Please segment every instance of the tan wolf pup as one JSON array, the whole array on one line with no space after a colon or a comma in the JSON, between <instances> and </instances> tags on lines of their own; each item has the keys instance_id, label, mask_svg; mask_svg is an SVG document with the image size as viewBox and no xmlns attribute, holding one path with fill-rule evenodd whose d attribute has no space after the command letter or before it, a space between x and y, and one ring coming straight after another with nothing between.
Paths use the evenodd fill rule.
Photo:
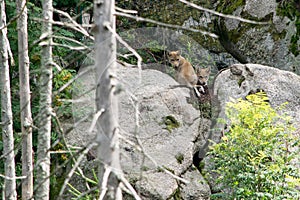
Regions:
<instances>
[{"instance_id":1,"label":"tan wolf pup","mask_svg":"<svg viewBox=\"0 0 300 200\"><path fill-rule=\"evenodd\" d=\"M183 57L181 55L180 51L172 51L168 53L168 59L171 64L176 70L177 72L176 77L177 81L181 84L179 87L182 86L186 86L190 88L194 88L195 92L199 98L200 94L196 87L198 80L197 74L196 74L194 69L190 63Z\"/></svg>"}]
</instances>

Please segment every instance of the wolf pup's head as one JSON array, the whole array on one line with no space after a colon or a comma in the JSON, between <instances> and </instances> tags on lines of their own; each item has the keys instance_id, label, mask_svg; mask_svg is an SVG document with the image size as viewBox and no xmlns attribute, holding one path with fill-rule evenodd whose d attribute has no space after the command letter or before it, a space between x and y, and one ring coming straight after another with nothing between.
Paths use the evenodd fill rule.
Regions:
<instances>
[{"instance_id":1,"label":"wolf pup's head","mask_svg":"<svg viewBox=\"0 0 300 200\"><path fill-rule=\"evenodd\" d=\"M196 73L198 77L198 84L203 85L207 85L207 82L209 78L210 72L210 67L206 68L196 68Z\"/></svg>"},{"instance_id":2,"label":"wolf pup's head","mask_svg":"<svg viewBox=\"0 0 300 200\"><path fill-rule=\"evenodd\" d=\"M177 69L180 65L181 56L180 51L170 51L168 54L168 59L172 66L176 68Z\"/></svg>"}]
</instances>

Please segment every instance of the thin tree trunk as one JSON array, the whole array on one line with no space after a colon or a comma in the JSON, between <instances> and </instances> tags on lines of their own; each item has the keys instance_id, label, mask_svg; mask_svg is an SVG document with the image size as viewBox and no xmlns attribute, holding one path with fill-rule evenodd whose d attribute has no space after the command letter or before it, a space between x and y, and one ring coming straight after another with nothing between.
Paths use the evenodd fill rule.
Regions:
<instances>
[{"instance_id":1,"label":"thin tree trunk","mask_svg":"<svg viewBox=\"0 0 300 200\"><path fill-rule=\"evenodd\" d=\"M36 190L35 195L35 199L42 200L48 200L50 192L50 152L49 154L51 139L51 133L52 97L52 76L53 78L52 69L52 46L51 48L52 41L51 37L52 31L53 11L52 4L52 0L43 0L43 18L42 37L44 37L42 49L41 65L40 86L40 104L38 124L38 146L37 155L36 178L36 185L35 183Z\"/></svg>"},{"instance_id":2,"label":"thin tree trunk","mask_svg":"<svg viewBox=\"0 0 300 200\"><path fill-rule=\"evenodd\" d=\"M32 198L33 192L33 160L32 156L33 152L32 147L32 120L30 98L29 70L28 44L27 18L26 0L16 0L17 8L17 13L22 12L19 17L17 22L18 36L18 51L19 65L20 97L21 120L22 134L22 175L27 177L22 180L22 199L25 200Z\"/></svg>"},{"instance_id":3,"label":"thin tree trunk","mask_svg":"<svg viewBox=\"0 0 300 200\"><path fill-rule=\"evenodd\" d=\"M104 113L99 118L97 124L97 142L99 143L98 152L98 157L100 161L99 172L98 176L102 194L100 195L105 199L121 199L122 197L121 191L119 187L119 181L117 177L117 173L121 172L119 157L118 134L119 129L118 122L118 101L115 94L116 78L115 72L116 64L116 39L112 34L105 26L108 25L115 29L115 20L113 15L115 0L105 0L103 1L95 1L94 5L95 7L94 14L95 12L96 32L96 52L95 56L96 60L96 78L98 76L96 94L97 111L104 109Z\"/></svg>"},{"instance_id":4,"label":"thin tree trunk","mask_svg":"<svg viewBox=\"0 0 300 200\"><path fill-rule=\"evenodd\" d=\"M9 73L8 52L8 48L9 44L7 42L7 29L2 27L6 25L5 2L1 0L0 5L0 29L1 27L0 35L0 53L1 51L0 60L0 72L1 76L0 78L1 92L0 97L1 95L1 107L2 131L3 149L3 153L5 160L4 164L5 168L5 174L6 178L4 182L4 198L7 200L16 200L17 198L15 176L15 172L14 149L13 124L12 113L11 101L10 80Z\"/></svg>"}]
</instances>

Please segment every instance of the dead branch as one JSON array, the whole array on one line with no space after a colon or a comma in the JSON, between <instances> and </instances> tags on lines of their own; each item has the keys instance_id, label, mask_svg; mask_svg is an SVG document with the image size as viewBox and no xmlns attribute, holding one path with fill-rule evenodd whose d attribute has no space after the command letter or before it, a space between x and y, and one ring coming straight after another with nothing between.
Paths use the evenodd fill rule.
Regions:
<instances>
[{"instance_id":1,"label":"dead branch","mask_svg":"<svg viewBox=\"0 0 300 200\"><path fill-rule=\"evenodd\" d=\"M126 17L128 18L135 19L137 21L147 22L161 26L170 28L184 30L200 33L204 35L207 35L213 38L218 38L218 36L216 34L202 30L190 28L177 25L173 25L157 21L150 19L145 18L137 16L134 16L126 13L118 12L116 10L115 15L120 16Z\"/></svg>"}]
</instances>

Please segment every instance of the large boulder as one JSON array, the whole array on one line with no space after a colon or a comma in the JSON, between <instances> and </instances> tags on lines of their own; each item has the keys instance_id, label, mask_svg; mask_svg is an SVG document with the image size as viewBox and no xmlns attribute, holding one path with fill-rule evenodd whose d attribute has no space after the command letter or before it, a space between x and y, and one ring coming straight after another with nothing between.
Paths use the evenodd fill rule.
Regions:
<instances>
[{"instance_id":1,"label":"large boulder","mask_svg":"<svg viewBox=\"0 0 300 200\"><path fill-rule=\"evenodd\" d=\"M209 199L210 190L199 171L193 166L193 155L198 151L199 145L204 142L202 138L203 133L210 125L210 121L200 118L200 111L194 108L189 102L191 91L187 88L180 88L170 89L170 86L179 85L173 78L166 74L156 70L140 70L136 68L130 68L119 66L118 72L119 88L119 113L120 135L121 164L126 177L139 193L143 199L168 199L179 195L187 199ZM95 86L95 79L93 71L88 72L84 69L78 84L78 94L74 94L75 101L73 106L74 112L77 116L74 123L74 130L67 135L67 141L73 145L85 146L95 138L96 130L88 132L92 119L87 117L84 121L84 113L87 115L95 110L95 92L93 89ZM94 166L89 166L92 162L86 162L82 167L90 169Z\"/></svg>"},{"instance_id":2,"label":"large boulder","mask_svg":"<svg viewBox=\"0 0 300 200\"><path fill-rule=\"evenodd\" d=\"M177 85L178 83L168 75L155 70L145 70L141 71L141 82L139 85L139 70L127 68L119 71L120 78L125 88L125 90L120 97L120 126L122 129L122 137L126 138L121 146L122 152L121 161L122 167L129 178L136 180L135 187L141 192L145 199L167 199L180 192L180 188L184 185L185 191L194 191L190 196L194 196L194 199L205 199L209 198L210 191L208 185L200 181L204 179L198 171L193 172L198 175L194 177L185 174L193 163L193 156L198 147L195 145L203 129L199 126L201 119L199 110L196 110L187 100L190 96L190 90L186 88L169 89L171 85ZM187 182L182 182L164 171L164 169L179 177L183 177ZM137 137L142 148L138 149L136 142ZM199 184L195 184L195 179L199 179ZM136 117L138 117L139 123L138 125ZM136 102L140 103L137 108ZM195 191L202 191L203 193L196 192Z\"/></svg>"},{"instance_id":3,"label":"large boulder","mask_svg":"<svg viewBox=\"0 0 300 200\"><path fill-rule=\"evenodd\" d=\"M270 104L275 107L287 102L284 111L296 121L294 122L300 122L300 77L292 72L276 69L277 68L256 64L235 64L218 74L215 79L213 93L215 99L219 104L220 110L218 118L225 118L225 112L224 112L226 103L230 101L230 98L245 98L249 93L258 91L259 90L263 90L269 98Z\"/></svg>"},{"instance_id":4,"label":"large boulder","mask_svg":"<svg viewBox=\"0 0 300 200\"><path fill-rule=\"evenodd\" d=\"M299 126L300 118L300 77L292 72L277 69L272 67L256 64L236 64L231 66L227 69L220 72L215 78L213 92L213 102L216 103L214 108L218 111L212 126L211 137L215 142L219 142L224 131L228 130L228 124L230 124L225 114L226 104L234 99L245 98L248 94L252 94L259 91L264 91L267 95L270 103L272 107L277 107L283 104L287 103L282 109L278 110L279 114L285 113L292 117L296 130L294 133L299 135L300 125ZM213 180L216 175L214 172L210 172L213 178L208 179L212 192L218 189L218 185ZM205 170L209 170L211 164L209 155L204 158L205 166ZM299 158L293 161L296 167L299 167ZM295 151L299 151L298 147L295 146L290 150ZM218 119L225 119L222 123L218 123Z\"/></svg>"},{"instance_id":5,"label":"large boulder","mask_svg":"<svg viewBox=\"0 0 300 200\"><path fill-rule=\"evenodd\" d=\"M215 142L219 142L223 132L230 123L226 117L225 112L226 104L233 99L245 98L248 95L259 91L263 91L267 94L270 104L275 108L281 106L282 104L286 104L283 109L278 110L279 114L286 114L292 118L292 121L296 129L295 134L299 134L300 128L300 87L300 76L288 71L280 70L272 67L256 64L236 64L231 66L217 75L214 82L213 95L214 108L218 111L216 116L214 118L210 136ZM218 123L218 119L225 119L227 123Z\"/></svg>"}]
</instances>

